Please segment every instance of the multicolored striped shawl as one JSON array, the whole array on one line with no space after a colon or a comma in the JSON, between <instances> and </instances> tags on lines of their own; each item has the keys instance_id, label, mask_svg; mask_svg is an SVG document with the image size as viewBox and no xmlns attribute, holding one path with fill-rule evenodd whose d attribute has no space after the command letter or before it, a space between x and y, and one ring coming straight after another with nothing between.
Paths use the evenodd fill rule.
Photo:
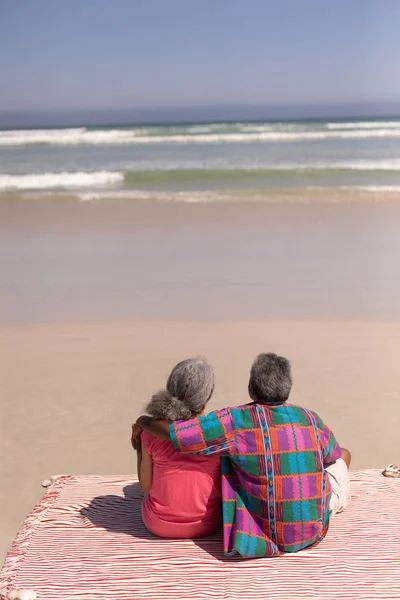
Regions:
<instances>
[{"instance_id":1,"label":"multicolored striped shawl","mask_svg":"<svg viewBox=\"0 0 400 600\"><path fill-rule=\"evenodd\" d=\"M224 409L186 421L173 422L170 426L171 440L179 452L209 454L221 453L224 536L224 549L225 553L238 552L245 557L277 556L285 552L295 552L318 543L326 534L329 523L329 513L328 506L331 489L328 477L324 467L338 459L341 454L341 450L333 434L316 413L287 403L277 406L252 404Z\"/></svg>"}]
</instances>

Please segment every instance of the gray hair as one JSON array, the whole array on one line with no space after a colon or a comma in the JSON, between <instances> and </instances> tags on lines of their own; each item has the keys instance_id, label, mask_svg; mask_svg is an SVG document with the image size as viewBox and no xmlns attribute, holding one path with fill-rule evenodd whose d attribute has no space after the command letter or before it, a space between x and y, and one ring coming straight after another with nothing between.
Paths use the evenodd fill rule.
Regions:
<instances>
[{"instance_id":1,"label":"gray hair","mask_svg":"<svg viewBox=\"0 0 400 600\"><path fill-rule=\"evenodd\" d=\"M291 390L292 384L291 366L289 360L272 353L267 353L258 355L251 368L249 384L249 394L254 402L277 405L284 403L288 398Z\"/></svg>"},{"instance_id":2,"label":"gray hair","mask_svg":"<svg viewBox=\"0 0 400 600\"><path fill-rule=\"evenodd\" d=\"M214 389L215 382L213 369L207 361L201 358L183 360L176 365L169 376L165 390L162 390L153 395L146 408L147 413L157 419L167 420L171 421L178 420L187 420L201 413L210 399Z\"/></svg>"}]
</instances>

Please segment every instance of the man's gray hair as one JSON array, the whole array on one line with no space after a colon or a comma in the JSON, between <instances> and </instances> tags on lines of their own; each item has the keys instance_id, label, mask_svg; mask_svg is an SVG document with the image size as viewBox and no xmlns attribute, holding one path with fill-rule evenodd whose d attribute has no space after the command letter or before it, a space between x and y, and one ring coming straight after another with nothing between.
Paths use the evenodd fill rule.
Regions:
<instances>
[{"instance_id":1,"label":"man's gray hair","mask_svg":"<svg viewBox=\"0 0 400 600\"><path fill-rule=\"evenodd\" d=\"M277 405L284 403L288 398L291 390L292 384L291 366L289 360L272 353L259 354L255 360L251 368L249 384L249 394L254 402Z\"/></svg>"},{"instance_id":2,"label":"man's gray hair","mask_svg":"<svg viewBox=\"0 0 400 600\"><path fill-rule=\"evenodd\" d=\"M187 420L201 413L210 399L214 390L215 380L213 370L211 366L205 359L199 358L194 358L182 361L176 365L169 376L165 390L162 390L153 395L146 408L147 413L157 419L167 420L171 421L178 420Z\"/></svg>"}]
</instances>

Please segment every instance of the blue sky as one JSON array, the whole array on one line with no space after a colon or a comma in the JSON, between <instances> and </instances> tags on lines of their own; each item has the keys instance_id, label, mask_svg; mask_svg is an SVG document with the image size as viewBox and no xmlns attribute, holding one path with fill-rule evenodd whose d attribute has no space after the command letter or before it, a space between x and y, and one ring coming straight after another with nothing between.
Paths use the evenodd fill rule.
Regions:
<instances>
[{"instance_id":1,"label":"blue sky","mask_svg":"<svg viewBox=\"0 0 400 600\"><path fill-rule=\"evenodd\" d=\"M0 110L77 109L234 105L312 105L359 102L395 102L400 100L400 0L75 0L0 0Z\"/></svg>"}]
</instances>

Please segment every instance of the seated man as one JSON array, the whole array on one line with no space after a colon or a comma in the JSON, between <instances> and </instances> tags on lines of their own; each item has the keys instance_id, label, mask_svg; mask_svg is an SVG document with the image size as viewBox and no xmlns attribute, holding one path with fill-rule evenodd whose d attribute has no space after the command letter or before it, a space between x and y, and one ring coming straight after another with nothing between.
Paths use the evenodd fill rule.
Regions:
<instances>
[{"instance_id":1,"label":"seated man","mask_svg":"<svg viewBox=\"0 0 400 600\"><path fill-rule=\"evenodd\" d=\"M287 403L292 384L290 362L284 358L271 353L258 355L251 369L249 391L252 403L220 410L188 420L170 423L142 416L133 427L132 444L136 444L143 429L161 439L171 440L179 452L221 456L224 539L224 551L228 554L239 552L243 557L271 557L287 552L295 552L318 543L325 537L329 524L330 512L340 512L348 503L348 467L350 463L350 453L339 446L333 434L315 412Z\"/></svg>"}]
</instances>

